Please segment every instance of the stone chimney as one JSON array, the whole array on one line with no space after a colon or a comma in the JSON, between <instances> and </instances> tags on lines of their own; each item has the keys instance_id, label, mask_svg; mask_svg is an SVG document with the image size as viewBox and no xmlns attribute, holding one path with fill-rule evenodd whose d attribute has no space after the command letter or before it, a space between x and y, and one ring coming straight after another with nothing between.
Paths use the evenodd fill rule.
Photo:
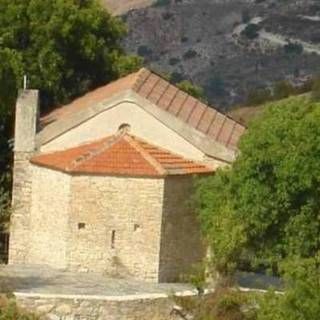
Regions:
<instances>
[{"instance_id":1,"label":"stone chimney","mask_svg":"<svg viewBox=\"0 0 320 320\"><path fill-rule=\"evenodd\" d=\"M36 148L36 137L39 115L39 94L38 90L21 90L19 93L16 105L15 135L14 153L21 152L34 152Z\"/></svg>"},{"instance_id":2,"label":"stone chimney","mask_svg":"<svg viewBox=\"0 0 320 320\"><path fill-rule=\"evenodd\" d=\"M32 182L32 169L29 161L36 151L36 139L39 111L39 94L38 90L20 90L16 105L15 135L14 144L13 188L12 193L12 211L10 227L9 256L9 264L22 264L26 263L26 259L28 252L28 247L30 232L30 216L31 204Z\"/></svg>"}]
</instances>

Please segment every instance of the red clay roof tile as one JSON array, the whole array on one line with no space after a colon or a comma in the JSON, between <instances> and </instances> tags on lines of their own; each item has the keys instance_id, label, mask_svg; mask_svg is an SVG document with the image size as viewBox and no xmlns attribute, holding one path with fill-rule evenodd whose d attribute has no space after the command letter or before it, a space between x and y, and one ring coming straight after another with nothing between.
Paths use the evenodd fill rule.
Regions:
<instances>
[{"instance_id":1,"label":"red clay roof tile","mask_svg":"<svg viewBox=\"0 0 320 320\"><path fill-rule=\"evenodd\" d=\"M63 151L59 151L47 154L41 154L36 156L31 159L31 163L38 165L65 172L72 173L110 175L143 176L161 177L169 175L183 175L190 174L213 173L212 169L201 163L186 159L161 148L154 146L143 140L127 134L121 134L102 139L95 142L86 144Z\"/></svg>"},{"instance_id":2,"label":"red clay roof tile","mask_svg":"<svg viewBox=\"0 0 320 320\"><path fill-rule=\"evenodd\" d=\"M57 109L42 119L42 123L45 124L61 119L100 102L116 94L129 89L133 90L139 95L161 108L184 121L191 126L205 134L210 138L220 143L233 150L237 149L237 144L241 136L245 130L245 127L210 107L195 99L179 89L172 85L167 81L156 74L144 68L139 71L95 90L75 100L68 105Z\"/></svg>"}]
</instances>

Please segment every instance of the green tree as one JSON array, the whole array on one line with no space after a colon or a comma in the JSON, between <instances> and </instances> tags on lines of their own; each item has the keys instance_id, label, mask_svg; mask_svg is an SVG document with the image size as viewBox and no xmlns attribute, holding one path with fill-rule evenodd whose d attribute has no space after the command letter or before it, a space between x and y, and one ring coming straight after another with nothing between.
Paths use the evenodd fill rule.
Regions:
<instances>
[{"instance_id":1,"label":"green tree","mask_svg":"<svg viewBox=\"0 0 320 320\"><path fill-rule=\"evenodd\" d=\"M128 73L138 68L141 63L141 58L126 55L121 47L120 42L126 32L125 25L119 20L108 13L97 0L0 0L0 177L5 171L5 176L0 178L0 214L7 211L7 201L10 182L10 176L7 178L11 160L10 145L10 139L12 135L14 105L18 89L22 87L22 78L25 73L28 78L28 87L37 88L41 93L41 109L57 104L64 103L76 96Z\"/></svg>"},{"instance_id":2,"label":"green tree","mask_svg":"<svg viewBox=\"0 0 320 320\"><path fill-rule=\"evenodd\" d=\"M320 256L316 255L315 257L307 259L294 259L286 263L285 268L285 276L286 284L284 294L276 294L272 291L263 297L258 310L257 320L314 320L319 318L320 310Z\"/></svg>"},{"instance_id":3,"label":"green tree","mask_svg":"<svg viewBox=\"0 0 320 320\"><path fill-rule=\"evenodd\" d=\"M187 80L184 80L176 84L177 87L182 90L194 97L198 99L205 100L204 90L200 87Z\"/></svg>"},{"instance_id":4,"label":"green tree","mask_svg":"<svg viewBox=\"0 0 320 320\"><path fill-rule=\"evenodd\" d=\"M63 102L90 89L114 79L139 65L139 61L136 57L128 58L124 53L119 42L126 32L125 26L118 19L113 17L95 0L0 0L0 23L1 47L12 51L14 55L19 55L23 66L23 72L28 75L30 86L41 90L43 101L46 105ZM6 65L6 60L1 60L1 64Z\"/></svg>"},{"instance_id":5,"label":"green tree","mask_svg":"<svg viewBox=\"0 0 320 320\"><path fill-rule=\"evenodd\" d=\"M20 82L22 78L22 62L21 55L13 50L6 48L0 48L0 124L0 230L5 226L5 222L8 220L10 204L10 196L9 192L11 184L10 166L11 160L11 151L9 138L11 131L12 118L10 106L14 105L15 99Z\"/></svg>"},{"instance_id":6,"label":"green tree","mask_svg":"<svg viewBox=\"0 0 320 320\"><path fill-rule=\"evenodd\" d=\"M259 25L252 23L251 23L246 26L246 28L241 32L241 36L242 35L246 37L251 40L255 39L256 38L259 36L259 32L260 28Z\"/></svg>"},{"instance_id":7,"label":"green tree","mask_svg":"<svg viewBox=\"0 0 320 320\"><path fill-rule=\"evenodd\" d=\"M0 43L0 105L0 119L6 119L10 114L11 109L7 106L11 106L14 104L17 91L21 81L23 72L22 61L21 54L14 50L7 48L2 48ZM0 127L4 124L0 122Z\"/></svg>"},{"instance_id":8,"label":"green tree","mask_svg":"<svg viewBox=\"0 0 320 320\"><path fill-rule=\"evenodd\" d=\"M301 55L303 53L304 49L303 45L299 43L295 42L289 42L284 46L284 50L286 54L293 55Z\"/></svg>"},{"instance_id":9,"label":"green tree","mask_svg":"<svg viewBox=\"0 0 320 320\"><path fill-rule=\"evenodd\" d=\"M312 257L320 248L320 164L319 160L320 150L320 104L312 103L306 98L293 98L281 103L277 102L267 108L264 116L252 123L240 144L240 153L232 168L220 169L215 176L198 181L196 197L203 230L211 246L214 266L221 272L228 272L239 266L244 259L256 265L261 263L277 270L279 262L291 256L297 256L305 258Z\"/></svg>"}]
</instances>

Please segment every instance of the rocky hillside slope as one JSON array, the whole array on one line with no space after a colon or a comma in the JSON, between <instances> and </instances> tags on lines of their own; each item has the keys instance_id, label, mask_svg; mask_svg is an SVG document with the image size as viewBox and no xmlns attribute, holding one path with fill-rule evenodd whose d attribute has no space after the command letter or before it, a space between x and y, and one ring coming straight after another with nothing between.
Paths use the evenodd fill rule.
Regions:
<instances>
[{"instance_id":1,"label":"rocky hillside slope","mask_svg":"<svg viewBox=\"0 0 320 320\"><path fill-rule=\"evenodd\" d=\"M157 0L156 5L127 12L123 17L129 28L129 33L123 44L128 52L141 54L145 59L146 65L171 77L173 81L188 79L204 88L210 102L214 105L225 109L235 105L244 103L249 91L256 88L267 87L280 80L286 79L297 85L303 83L312 75L320 73L320 5L318 1L306 0L279 0ZM254 24L257 30L246 36L243 31L250 24ZM288 42L295 45L288 46Z\"/></svg>"}]
</instances>

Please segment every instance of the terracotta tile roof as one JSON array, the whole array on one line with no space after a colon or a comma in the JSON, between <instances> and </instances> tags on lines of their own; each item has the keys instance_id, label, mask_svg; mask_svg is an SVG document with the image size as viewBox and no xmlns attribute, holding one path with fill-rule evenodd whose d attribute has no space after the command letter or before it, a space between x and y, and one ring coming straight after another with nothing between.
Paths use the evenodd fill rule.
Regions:
<instances>
[{"instance_id":1,"label":"terracotta tile roof","mask_svg":"<svg viewBox=\"0 0 320 320\"><path fill-rule=\"evenodd\" d=\"M245 127L229 117L212 108L175 87L167 81L156 74L144 68L139 71L128 76L97 89L77 99L70 104L57 109L42 119L42 123L44 124L58 120L68 116L123 91L130 89L160 108L180 119L189 125L205 134L210 138L233 150L237 149L238 142L241 136L245 132Z\"/></svg>"},{"instance_id":2,"label":"terracotta tile roof","mask_svg":"<svg viewBox=\"0 0 320 320\"><path fill-rule=\"evenodd\" d=\"M141 139L125 133L105 138L95 142L86 144L66 150L45 154L41 154L36 156L31 159L31 163L57 170L69 173L95 174L108 175L141 176L151 176L158 177L170 175L182 175L191 174L212 173L214 170L201 163L197 163L174 154L169 151L155 146Z\"/></svg>"}]
</instances>

